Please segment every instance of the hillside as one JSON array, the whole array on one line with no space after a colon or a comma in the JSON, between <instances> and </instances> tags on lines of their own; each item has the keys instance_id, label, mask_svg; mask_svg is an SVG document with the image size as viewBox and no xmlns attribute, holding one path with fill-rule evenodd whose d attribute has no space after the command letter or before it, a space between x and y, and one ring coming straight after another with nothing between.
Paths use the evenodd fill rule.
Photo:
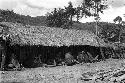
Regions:
<instances>
[{"instance_id":1,"label":"hillside","mask_svg":"<svg viewBox=\"0 0 125 83\"><path fill-rule=\"evenodd\" d=\"M5 10L0 10L0 23L2 21L6 22L10 22L17 23L15 22L20 23L21 23L25 25L29 25L40 26L45 26L45 21L46 17L44 16L30 17L32 16L26 16L14 13L13 11Z\"/></svg>"},{"instance_id":2,"label":"hillside","mask_svg":"<svg viewBox=\"0 0 125 83\"><path fill-rule=\"evenodd\" d=\"M17 23L15 22L20 23L25 25L38 26L46 26L45 22L46 24L46 17L44 16L30 17L32 16L26 16L14 13L13 11L5 10L0 10L0 22L4 22L2 21L6 22L10 22ZM79 29L79 30L83 29L84 30L88 30L94 32L95 32L95 22L79 23L81 22L78 23L74 21L72 28L75 29ZM99 26L99 28L108 24L109 26L113 26L113 27L117 25L113 23L101 22L100 22L98 26Z\"/></svg>"},{"instance_id":3,"label":"hillside","mask_svg":"<svg viewBox=\"0 0 125 83\"><path fill-rule=\"evenodd\" d=\"M75 23L73 24L73 28L78 29L87 30L91 31L95 33L96 29L96 27L95 29L96 23L94 22L87 22L85 23ZM111 26L113 28L118 28L116 24L112 23L104 22L99 22L98 25L98 30L101 31L103 27L104 28Z\"/></svg>"}]
</instances>

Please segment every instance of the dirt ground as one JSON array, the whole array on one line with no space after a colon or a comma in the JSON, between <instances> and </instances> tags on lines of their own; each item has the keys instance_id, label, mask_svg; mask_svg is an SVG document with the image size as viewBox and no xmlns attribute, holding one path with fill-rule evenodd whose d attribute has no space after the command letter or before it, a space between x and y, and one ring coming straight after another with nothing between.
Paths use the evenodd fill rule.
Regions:
<instances>
[{"instance_id":1,"label":"dirt ground","mask_svg":"<svg viewBox=\"0 0 125 83\"><path fill-rule=\"evenodd\" d=\"M93 63L86 63L81 65L79 64L72 66L60 66L56 67L44 68L41 67L37 68L25 69L21 71L0 71L0 83L115 83L122 83L124 81L125 77L124 70L125 72L125 59L119 59L121 60L115 59L107 59L109 60ZM119 72L123 72L119 74L118 74ZM119 75L114 75L117 74Z\"/></svg>"}]
</instances>

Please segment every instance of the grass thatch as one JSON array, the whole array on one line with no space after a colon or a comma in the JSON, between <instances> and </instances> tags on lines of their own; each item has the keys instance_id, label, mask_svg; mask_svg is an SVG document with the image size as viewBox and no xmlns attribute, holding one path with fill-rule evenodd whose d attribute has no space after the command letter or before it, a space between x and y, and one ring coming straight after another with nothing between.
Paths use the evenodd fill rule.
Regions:
<instances>
[{"instance_id":1,"label":"grass thatch","mask_svg":"<svg viewBox=\"0 0 125 83\"><path fill-rule=\"evenodd\" d=\"M94 34L91 32L81 30L69 29L71 30L66 29L58 28L41 26L23 26L20 24L13 23L1 22L0 25L0 27L10 27L7 29L3 31L10 35L11 41L12 39L11 44L14 45L12 44L27 45L35 45L52 46L62 46L79 45L84 45L99 46L98 41L97 43L97 38L99 42L102 47L106 46L105 45L104 41L100 39Z\"/></svg>"}]
</instances>

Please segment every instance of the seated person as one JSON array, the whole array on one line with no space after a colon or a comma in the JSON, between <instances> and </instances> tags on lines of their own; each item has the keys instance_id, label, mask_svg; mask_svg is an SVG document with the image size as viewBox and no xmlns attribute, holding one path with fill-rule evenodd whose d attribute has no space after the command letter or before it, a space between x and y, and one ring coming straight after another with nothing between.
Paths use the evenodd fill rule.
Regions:
<instances>
[{"instance_id":1,"label":"seated person","mask_svg":"<svg viewBox=\"0 0 125 83\"><path fill-rule=\"evenodd\" d=\"M20 65L17 59L16 60L16 56L13 54L12 53L11 61L9 65L8 66L9 68L16 69L16 70L20 68Z\"/></svg>"}]
</instances>

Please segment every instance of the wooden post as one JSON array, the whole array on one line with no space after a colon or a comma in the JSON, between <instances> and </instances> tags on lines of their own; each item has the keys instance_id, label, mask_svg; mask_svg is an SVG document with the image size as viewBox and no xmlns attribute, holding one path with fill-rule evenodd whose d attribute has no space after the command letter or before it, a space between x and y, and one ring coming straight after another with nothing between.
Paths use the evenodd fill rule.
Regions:
<instances>
[{"instance_id":1,"label":"wooden post","mask_svg":"<svg viewBox=\"0 0 125 83\"><path fill-rule=\"evenodd\" d=\"M5 55L2 49L2 60L1 65L1 69L4 70L5 62Z\"/></svg>"},{"instance_id":2,"label":"wooden post","mask_svg":"<svg viewBox=\"0 0 125 83\"><path fill-rule=\"evenodd\" d=\"M105 60L104 54L101 46L100 47L100 43L97 37L96 38L97 42L98 42L101 55L103 60Z\"/></svg>"},{"instance_id":3,"label":"wooden post","mask_svg":"<svg viewBox=\"0 0 125 83\"><path fill-rule=\"evenodd\" d=\"M1 69L4 70L5 66L6 53L6 42L5 40L4 47L1 45L2 48L0 48L2 56Z\"/></svg>"}]
</instances>

